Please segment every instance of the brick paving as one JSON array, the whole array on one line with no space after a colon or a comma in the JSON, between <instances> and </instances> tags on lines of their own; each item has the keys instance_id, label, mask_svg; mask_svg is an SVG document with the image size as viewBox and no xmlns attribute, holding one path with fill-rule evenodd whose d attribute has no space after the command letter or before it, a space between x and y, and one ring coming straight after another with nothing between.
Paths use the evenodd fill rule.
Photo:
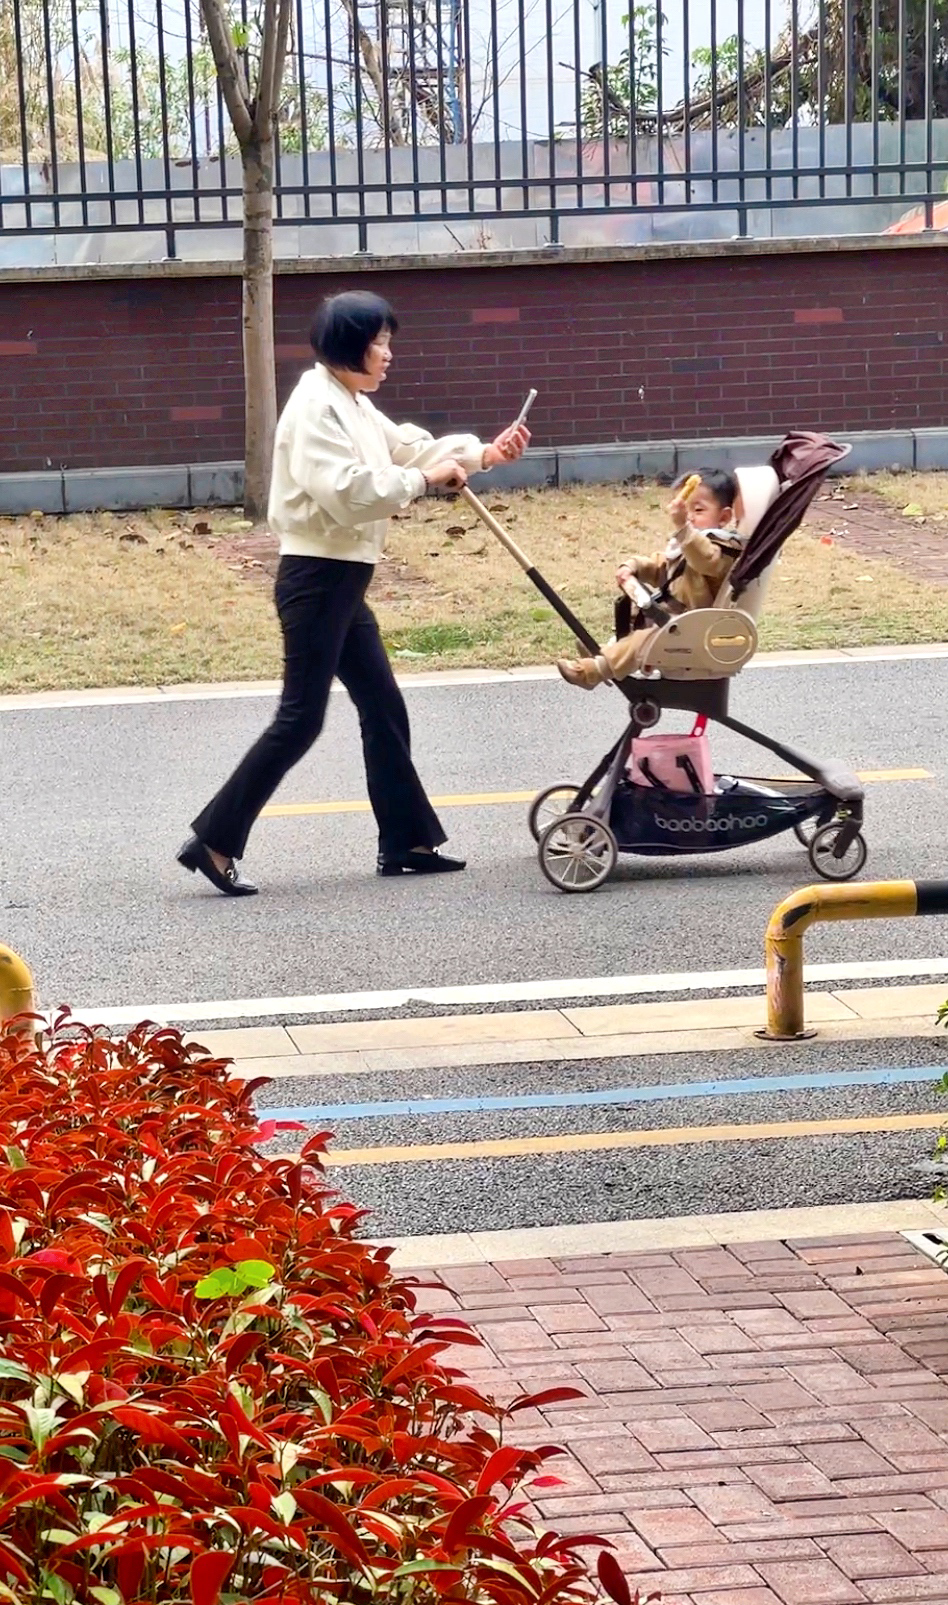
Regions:
<instances>
[{"instance_id":1,"label":"brick paving","mask_svg":"<svg viewBox=\"0 0 948 1605\"><path fill-rule=\"evenodd\" d=\"M841 547L864 557L888 561L915 578L943 585L948 577L948 523L936 518L905 518L898 506L867 490L854 491L851 486L835 483L815 500L807 514L804 528L806 534L817 537L828 537Z\"/></svg>"},{"instance_id":2,"label":"brick paving","mask_svg":"<svg viewBox=\"0 0 948 1605\"><path fill-rule=\"evenodd\" d=\"M663 1605L884 1605L948 1604L948 1276L895 1233L839 1238L469 1266L422 1274L424 1308L457 1311L481 1334L483 1349L460 1346L447 1357L499 1399L561 1385L576 1388L584 1397L519 1414L517 1442L562 1444L568 1453L545 1468L559 1482L532 1490L538 1515L563 1532L608 1535L632 1584L661 1592Z\"/></svg>"}]
</instances>

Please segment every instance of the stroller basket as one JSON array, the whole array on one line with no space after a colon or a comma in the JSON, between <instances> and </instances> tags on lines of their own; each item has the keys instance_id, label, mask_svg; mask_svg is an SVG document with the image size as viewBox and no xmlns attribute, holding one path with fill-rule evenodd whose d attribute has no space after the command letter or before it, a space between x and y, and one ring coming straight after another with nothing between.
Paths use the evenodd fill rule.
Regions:
<instances>
[{"instance_id":1,"label":"stroller basket","mask_svg":"<svg viewBox=\"0 0 948 1605\"><path fill-rule=\"evenodd\" d=\"M831 818L834 810L821 787L801 786L797 795L778 794L768 795L737 781L712 795L697 797L665 789L655 789L622 782L615 788L609 820L620 849L646 855L710 853L765 840L793 827L803 827L810 819Z\"/></svg>"}]
</instances>

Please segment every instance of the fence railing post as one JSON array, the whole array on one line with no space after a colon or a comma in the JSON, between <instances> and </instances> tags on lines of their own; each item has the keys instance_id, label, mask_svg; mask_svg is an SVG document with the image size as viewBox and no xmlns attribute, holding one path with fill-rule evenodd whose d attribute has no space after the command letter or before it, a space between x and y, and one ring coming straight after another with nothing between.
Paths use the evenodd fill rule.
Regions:
<instances>
[{"instance_id":1,"label":"fence railing post","mask_svg":"<svg viewBox=\"0 0 948 1605\"><path fill-rule=\"evenodd\" d=\"M314 248L291 238L302 222L320 254L345 257L352 226L361 257L401 252L410 225L422 251L512 250L548 226L552 245L569 219L582 220L582 238L605 246L627 237L643 243L750 234L847 233L854 227L914 233L938 228L948 166L939 133L946 114L944 0L839 0L834 4L732 0L726 25L708 0L676 0L674 27L658 0L626 6L621 26L597 0L591 32L586 0L512 0L502 15L498 0L472 7L455 0L412 0L359 8L355 0L293 0L275 170L275 223L292 255ZM230 230L241 217L241 189L230 151L222 97L194 0L1 0L4 84L0 120L0 227L6 249L17 236L60 235L56 261L86 260L89 235L165 232L167 259L177 259L183 231ZM255 82L261 31L238 24L240 68ZM882 81L887 89L862 106L856 87ZM807 209L808 224L786 223L786 206ZM698 229L709 213L720 217L720 227ZM914 10L926 17L908 26L902 14ZM627 217L635 227L618 229L609 217Z\"/></svg>"},{"instance_id":2,"label":"fence railing post","mask_svg":"<svg viewBox=\"0 0 948 1605\"><path fill-rule=\"evenodd\" d=\"M793 1041L816 1034L805 1027L804 1006L803 934L813 923L943 914L948 914L948 881L914 882L914 880L838 885L813 885L795 892L773 911L766 934L767 1027L757 1034L766 1040Z\"/></svg>"}]
</instances>

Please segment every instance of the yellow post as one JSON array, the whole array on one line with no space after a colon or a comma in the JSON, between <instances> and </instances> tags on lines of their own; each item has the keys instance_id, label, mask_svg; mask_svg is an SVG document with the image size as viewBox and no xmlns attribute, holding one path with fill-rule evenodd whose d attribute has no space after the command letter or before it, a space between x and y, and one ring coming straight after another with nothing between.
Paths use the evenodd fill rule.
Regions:
<instances>
[{"instance_id":1,"label":"yellow post","mask_svg":"<svg viewBox=\"0 0 948 1605\"><path fill-rule=\"evenodd\" d=\"M0 944L0 1027L20 1015L29 1015L34 1007L32 974L23 959L9 948ZM32 1035L36 1026L32 1023L24 1020L22 1030Z\"/></svg>"},{"instance_id":2,"label":"yellow post","mask_svg":"<svg viewBox=\"0 0 948 1605\"><path fill-rule=\"evenodd\" d=\"M759 1034L768 1040L791 1040L814 1034L804 1027L803 935L812 923L844 920L912 916L930 909L919 910L918 888L914 881L864 883L810 886L791 895L774 910L765 935L768 1019L767 1028Z\"/></svg>"}]
</instances>

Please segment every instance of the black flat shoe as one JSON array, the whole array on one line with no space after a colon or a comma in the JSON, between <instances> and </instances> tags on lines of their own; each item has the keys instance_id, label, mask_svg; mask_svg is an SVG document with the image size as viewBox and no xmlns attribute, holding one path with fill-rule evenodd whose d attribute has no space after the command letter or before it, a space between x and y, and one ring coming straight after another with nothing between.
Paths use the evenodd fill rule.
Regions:
<instances>
[{"instance_id":1,"label":"black flat shoe","mask_svg":"<svg viewBox=\"0 0 948 1605\"><path fill-rule=\"evenodd\" d=\"M228 896L237 897L257 895L258 887L242 878L236 864L232 859L226 870L220 871L206 846L192 835L184 844L177 855L177 861L192 873L197 871L203 874L217 890Z\"/></svg>"},{"instance_id":2,"label":"black flat shoe","mask_svg":"<svg viewBox=\"0 0 948 1605\"><path fill-rule=\"evenodd\" d=\"M397 857L386 857L380 854L377 863L377 875L384 877L396 876L406 873L423 874L438 874L458 872L466 869L466 861L449 857L436 852L425 852L413 851Z\"/></svg>"}]
</instances>

